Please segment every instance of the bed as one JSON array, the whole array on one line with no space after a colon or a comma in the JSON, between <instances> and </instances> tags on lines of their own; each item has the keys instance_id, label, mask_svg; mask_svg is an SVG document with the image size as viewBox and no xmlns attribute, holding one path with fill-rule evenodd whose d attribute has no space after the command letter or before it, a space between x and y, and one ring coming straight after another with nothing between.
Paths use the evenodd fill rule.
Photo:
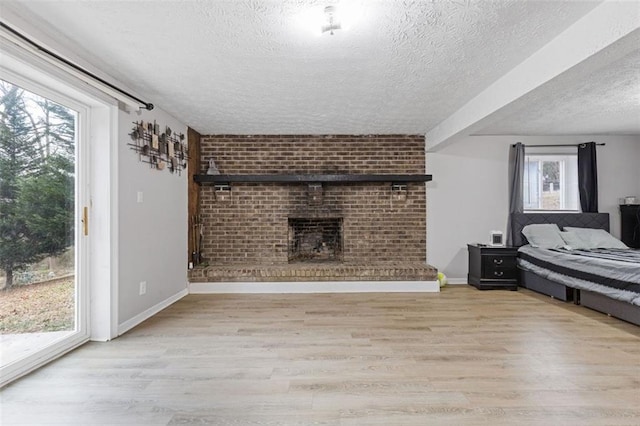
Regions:
<instances>
[{"instance_id":1,"label":"bed","mask_svg":"<svg viewBox=\"0 0 640 426\"><path fill-rule=\"evenodd\" d=\"M609 215L605 213L516 213L511 215L511 228L515 246L519 247L518 264L521 286L534 291L565 301L570 301L616 317L640 326L640 251L636 250L611 251L604 250L582 253L578 251L570 252L560 249L554 250L534 249L527 245L527 241L521 231L528 224L556 224L561 229L568 227L601 229L609 231Z\"/></svg>"}]
</instances>

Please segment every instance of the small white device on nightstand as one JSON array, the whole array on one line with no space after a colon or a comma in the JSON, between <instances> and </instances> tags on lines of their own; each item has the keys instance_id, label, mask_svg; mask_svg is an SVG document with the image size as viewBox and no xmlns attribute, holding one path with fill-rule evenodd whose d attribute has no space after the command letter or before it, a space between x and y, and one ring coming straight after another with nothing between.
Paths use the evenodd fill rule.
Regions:
<instances>
[{"instance_id":1,"label":"small white device on nightstand","mask_svg":"<svg viewBox=\"0 0 640 426\"><path fill-rule=\"evenodd\" d=\"M503 234L502 231L491 231L490 234L490 241L489 245L492 246L504 246Z\"/></svg>"}]
</instances>

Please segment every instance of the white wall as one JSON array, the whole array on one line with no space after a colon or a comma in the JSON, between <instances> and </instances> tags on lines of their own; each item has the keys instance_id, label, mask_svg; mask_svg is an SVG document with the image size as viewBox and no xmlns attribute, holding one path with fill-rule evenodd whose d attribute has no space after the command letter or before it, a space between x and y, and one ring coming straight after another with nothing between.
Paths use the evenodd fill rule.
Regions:
<instances>
[{"instance_id":1,"label":"white wall","mask_svg":"<svg viewBox=\"0 0 640 426\"><path fill-rule=\"evenodd\" d=\"M564 144L590 141L605 142L606 146L598 147L599 191L599 211L610 213L612 234L619 236L620 226L618 206L619 198L629 195L640 195L640 137L614 136L573 136L551 137L517 136L470 136L439 151L426 154L427 173L433 174L433 181L427 184L427 262L446 274L453 281L466 281L468 256L466 244L474 242L487 242L490 230L500 230L506 233L508 205L508 163L509 145L519 141L528 144Z\"/></svg>"},{"instance_id":2,"label":"white wall","mask_svg":"<svg viewBox=\"0 0 640 426\"><path fill-rule=\"evenodd\" d=\"M121 330L124 324L134 325L146 317L145 313L173 298L187 289L187 172L171 174L167 167L163 170L151 169L149 164L140 162L138 154L127 145L132 142L130 136L134 121L156 121L163 132L167 125L176 133L187 134L186 126L158 108L140 113L127 113L120 110L118 124L118 234L118 322ZM139 295L139 283L146 280L147 286L146 294ZM138 192L142 192L143 203L137 201Z\"/></svg>"}]
</instances>

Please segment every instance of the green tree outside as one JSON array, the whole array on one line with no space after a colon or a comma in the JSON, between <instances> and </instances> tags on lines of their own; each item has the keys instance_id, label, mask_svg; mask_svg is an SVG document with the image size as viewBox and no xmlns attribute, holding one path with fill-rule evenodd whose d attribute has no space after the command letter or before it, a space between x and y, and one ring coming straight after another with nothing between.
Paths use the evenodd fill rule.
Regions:
<instances>
[{"instance_id":1,"label":"green tree outside","mask_svg":"<svg viewBox=\"0 0 640 426\"><path fill-rule=\"evenodd\" d=\"M14 273L48 256L58 255L73 244L74 204L74 164L75 118L74 112L63 106L39 97L9 83L0 81L0 268L6 273L5 288L10 288L13 284Z\"/></svg>"}]
</instances>

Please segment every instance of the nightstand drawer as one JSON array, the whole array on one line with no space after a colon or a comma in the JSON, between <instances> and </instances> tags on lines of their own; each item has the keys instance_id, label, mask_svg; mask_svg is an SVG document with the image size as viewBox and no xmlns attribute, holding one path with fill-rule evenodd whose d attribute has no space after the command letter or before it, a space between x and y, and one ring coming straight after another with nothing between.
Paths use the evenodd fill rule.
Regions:
<instances>
[{"instance_id":1,"label":"nightstand drawer","mask_svg":"<svg viewBox=\"0 0 640 426\"><path fill-rule=\"evenodd\" d=\"M505 267L495 266L491 264L486 265L482 278L491 279L513 279L517 278L517 269L514 267Z\"/></svg>"},{"instance_id":2,"label":"nightstand drawer","mask_svg":"<svg viewBox=\"0 0 640 426\"><path fill-rule=\"evenodd\" d=\"M516 258L513 256L508 256L492 254L482 255L483 261L487 265L493 265L499 267L516 267Z\"/></svg>"},{"instance_id":3,"label":"nightstand drawer","mask_svg":"<svg viewBox=\"0 0 640 426\"><path fill-rule=\"evenodd\" d=\"M510 279L516 278L517 271L516 266L516 258L512 256L490 255L482 255L483 271L482 277L485 278Z\"/></svg>"}]
</instances>

